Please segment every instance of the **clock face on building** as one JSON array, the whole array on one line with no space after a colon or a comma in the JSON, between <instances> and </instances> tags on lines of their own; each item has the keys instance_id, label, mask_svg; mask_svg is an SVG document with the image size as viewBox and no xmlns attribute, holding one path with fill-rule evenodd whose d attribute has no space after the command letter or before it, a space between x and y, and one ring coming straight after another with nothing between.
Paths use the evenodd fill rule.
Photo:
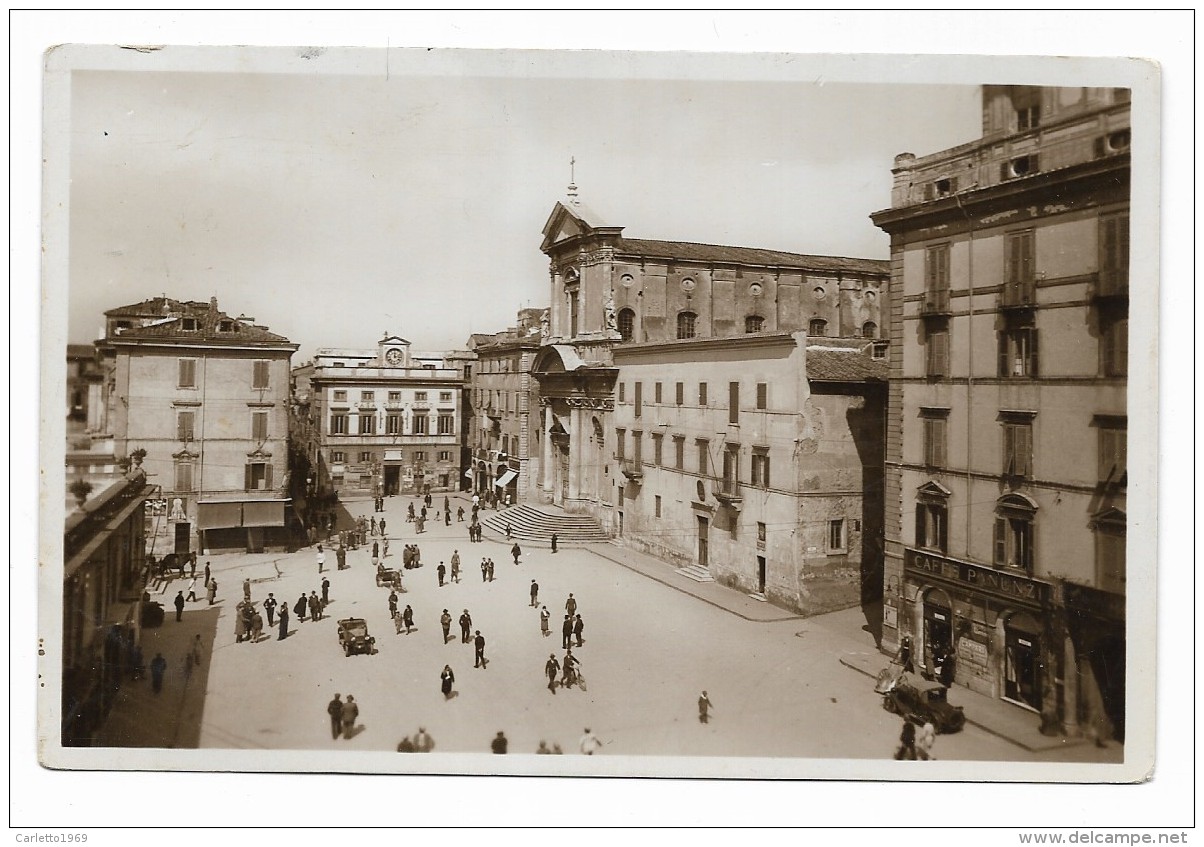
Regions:
<instances>
[{"instance_id":1,"label":"clock face on building","mask_svg":"<svg viewBox=\"0 0 1204 847\"><path fill-rule=\"evenodd\" d=\"M398 349L394 348L389 350L388 350L385 356L386 362L391 365L398 365L402 360L402 352Z\"/></svg>"}]
</instances>

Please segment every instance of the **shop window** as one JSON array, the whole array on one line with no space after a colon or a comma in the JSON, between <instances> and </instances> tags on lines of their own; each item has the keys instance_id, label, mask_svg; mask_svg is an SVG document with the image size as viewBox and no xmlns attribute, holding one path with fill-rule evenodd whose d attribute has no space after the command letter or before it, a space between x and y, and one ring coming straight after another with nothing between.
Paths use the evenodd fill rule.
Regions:
<instances>
[{"instance_id":1,"label":"shop window","mask_svg":"<svg viewBox=\"0 0 1204 847\"><path fill-rule=\"evenodd\" d=\"M994 529L994 549L993 562L997 566L1021 570L1028 574L1033 573L1034 561L1034 552L1033 548L1036 505L1029 499L1020 495L1006 495L997 502Z\"/></svg>"},{"instance_id":2,"label":"shop window","mask_svg":"<svg viewBox=\"0 0 1204 847\"><path fill-rule=\"evenodd\" d=\"M683 311L678 314L677 319L677 333L676 337L679 339L691 339L695 337L696 329L696 314L688 311Z\"/></svg>"},{"instance_id":3,"label":"shop window","mask_svg":"<svg viewBox=\"0 0 1204 847\"><path fill-rule=\"evenodd\" d=\"M764 323L764 318L757 315L750 315L745 317L745 333L757 333L763 331Z\"/></svg>"},{"instance_id":4,"label":"shop window","mask_svg":"<svg viewBox=\"0 0 1204 847\"><path fill-rule=\"evenodd\" d=\"M625 308L620 310L617 316L617 327L623 342L629 342L633 340L634 332L635 312L629 308Z\"/></svg>"}]
</instances>

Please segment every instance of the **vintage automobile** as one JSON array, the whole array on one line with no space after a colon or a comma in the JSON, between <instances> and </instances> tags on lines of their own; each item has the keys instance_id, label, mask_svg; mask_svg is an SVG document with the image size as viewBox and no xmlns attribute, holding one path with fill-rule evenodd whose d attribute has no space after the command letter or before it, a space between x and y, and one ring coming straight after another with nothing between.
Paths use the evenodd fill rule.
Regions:
<instances>
[{"instance_id":1,"label":"vintage automobile","mask_svg":"<svg viewBox=\"0 0 1204 847\"><path fill-rule=\"evenodd\" d=\"M965 723L963 707L953 706L947 701L947 689L939 683L900 679L884 694L883 709L902 715L907 720L920 724L930 721L938 733L952 733L960 731Z\"/></svg>"},{"instance_id":2,"label":"vintage automobile","mask_svg":"<svg viewBox=\"0 0 1204 847\"><path fill-rule=\"evenodd\" d=\"M381 568L376 571L376 585L379 587L386 587L395 588L399 587L401 578L400 574L397 570Z\"/></svg>"},{"instance_id":3,"label":"vintage automobile","mask_svg":"<svg viewBox=\"0 0 1204 847\"><path fill-rule=\"evenodd\" d=\"M375 652L375 638L369 636L366 621L359 618L350 618L338 620L338 636L345 655L350 656L357 653L364 653L371 654Z\"/></svg>"}]
</instances>

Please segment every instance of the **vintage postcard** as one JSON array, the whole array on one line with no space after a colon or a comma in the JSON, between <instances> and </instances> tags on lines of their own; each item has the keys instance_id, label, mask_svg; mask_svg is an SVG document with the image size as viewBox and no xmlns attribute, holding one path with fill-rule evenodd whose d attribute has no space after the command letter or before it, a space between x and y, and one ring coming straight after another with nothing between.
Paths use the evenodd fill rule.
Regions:
<instances>
[{"instance_id":1,"label":"vintage postcard","mask_svg":"<svg viewBox=\"0 0 1204 847\"><path fill-rule=\"evenodd\" d=\"M1155 62L1111 59L63 45L45 54L42 384L38 758L50 769L1124 783L1147 780L1154 764L1155 599L1157 511L1160 72Z\"/></svg>"}]
</instances>

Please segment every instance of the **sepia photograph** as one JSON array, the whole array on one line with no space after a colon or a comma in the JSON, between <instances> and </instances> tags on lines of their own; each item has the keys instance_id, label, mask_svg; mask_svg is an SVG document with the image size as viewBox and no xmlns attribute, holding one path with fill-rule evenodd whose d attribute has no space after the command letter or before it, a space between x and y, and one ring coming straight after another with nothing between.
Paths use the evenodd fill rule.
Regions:
<instances>
[{"instance_id":1,"label":"sepia photograph","mask_svg":"<svg viewBox=\"0 0 1204 847\"><path fill-rule=\"evenodd\" d=\"M1154 775L1159 525L1159 301L1164 78L1159 63L1138 57L932 55L62 43L42 55L40 491L37 521L37 764L51 772L358 774L746 780L1120 784L1135 792Z\"/></svg>"}]
</instances>

